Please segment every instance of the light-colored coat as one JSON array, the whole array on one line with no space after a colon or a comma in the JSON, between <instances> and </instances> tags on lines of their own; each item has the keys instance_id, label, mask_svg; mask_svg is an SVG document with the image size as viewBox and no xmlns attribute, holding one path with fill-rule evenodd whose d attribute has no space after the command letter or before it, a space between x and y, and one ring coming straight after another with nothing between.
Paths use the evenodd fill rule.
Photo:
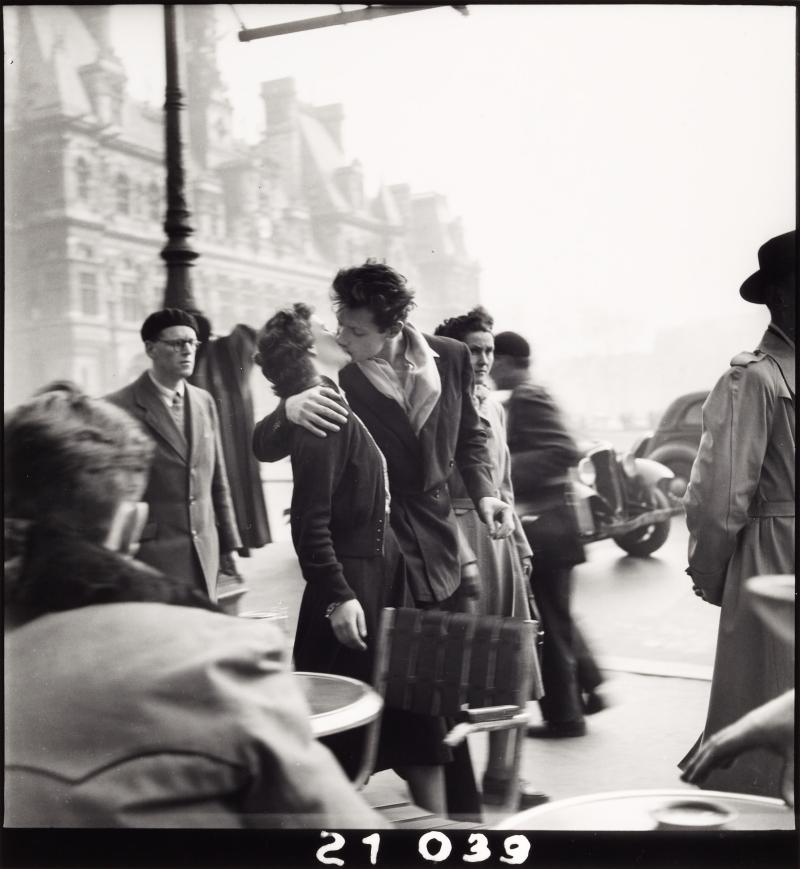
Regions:
<instances>
[{"instance_id":1,"label":"light-colored coat","mask_svg":"<svg viewBox=\"0 0 800 869\"><path fill-rule=\"evenodd\" d=\"M765 629L744 592L744 581L759 574L794 574L795 450L795 344L771 325L754 353L738 353L703 405L703 434L685 498L686 518L690 534L688 572L708 602L722 606L709 709L704 736L708 736L794 685L794 663L791 651ZM742 756L731 769L712 772L705 787L778 795L778 761L764 751Z\"/></svg>"},{"instance_id":2,"label":"light-colored coat","mask_svg":"<svg viewBox=\"0 0 800 869\"><path fill-rule=\"evenodd\" d=\"M486 525L481 521L456 468L448 483L454 510L469 545L475 554L482 587L480 598L465 600L468 611L527 619L532 618L529 603L530 592L528 581L522 570L522 558L532 557L532 551L518 516L514 514L515 529L513 535L503 540L493 540L489 535ZM505 411L502 405L485 390L475 404L487 434L487 446L492 462L492 478L496 488L496 496L513 507L514 495L511 480L511 459L506 437Z\"/></svg>"},{"instance_id":3,"label":"light-colored coat","mask_svg":"<svg viewBox=\"0 0 800 869\"><path fill-rule=\"evenodd\" d=\"M137 380L106 398L136 418L155 439L156 450L144 499L149 505L149 518L143 532L137 558L168 575L181 575L206 588L211 599L215 600L220 551L229 552L241 546L231 499L220 440L218 416L213 399L206 391L186 383L184 406L188 416L189 438L180 432L148 372L144 372Z\"/></svg>"}]
</instances>

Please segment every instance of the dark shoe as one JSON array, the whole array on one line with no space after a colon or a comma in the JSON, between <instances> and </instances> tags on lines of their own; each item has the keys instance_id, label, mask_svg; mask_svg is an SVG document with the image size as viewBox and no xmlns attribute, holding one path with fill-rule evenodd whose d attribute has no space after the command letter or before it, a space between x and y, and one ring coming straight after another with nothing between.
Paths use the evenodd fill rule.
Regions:
<instances>
[{"instance_id":1,"label":"dark shoe","mask_svg":"<svg viewBox=\"0 0 800 869\"><path fill-rule=\"evenodd\" d=\"M567 738L584 736L586 733L586 723L582 720L572 720L574 721L552 722L545 722L540 725L535 725L527 727L526 736L533 738Z\"/></svg>"},{"instance_id":2,"label":"dark shoe","mask_svg":"<svg viewBox=\"0 0 800 869\"><path fill-rule=\"evenodd\" d=\"M486 774L483 779L482 786L482 802L487 805L496 806L503 806L506 802L508 781ZM550 801L550 797L544 793L536 790L525 781L519 781L519 810L532 808Z\"/></svg>"},{"instance_id":3,"label":"dark shoe","mask_svg":"<svg viewBox=\"0 0 800 869\"><path fill-rule=\"evenodd\" d=\"M602 711L608 707L608 703L601 694L595 691L585 693L582 703L584 713L588 715L595 714Z\"/></svg>"}]
</instances>

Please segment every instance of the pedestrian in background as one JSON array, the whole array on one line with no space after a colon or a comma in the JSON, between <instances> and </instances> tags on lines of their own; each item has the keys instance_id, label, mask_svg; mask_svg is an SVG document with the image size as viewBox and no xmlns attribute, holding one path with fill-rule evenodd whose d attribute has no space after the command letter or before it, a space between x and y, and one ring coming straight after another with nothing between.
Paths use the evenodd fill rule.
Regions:
<instances>
[{"instance_id":1,"label":"pedestrian in background","mask_svg":"<svg viewBox=\"0 0 800 869\"><path fill-rule=\"evenodd\" d=\"M195 369L187 382L209 392L215 400L220 426L220 436L231 496L242 546L238 551L239 556L249 557L252 550L262 547L271 541L271 537L259 465L252 452L251 443L255 422L252 391L250 383L257 332L249 325L238 323L227 335L215 336L210 321L203 314L194 314L200 330L200 344L197 349Z\"/></svg>"},{"instance_id":2,"label":"pedestrian in background","mask_svg":"<svg viewBox=\"0 0 800 869\"><path fill-rule=\"evenodd\" d=\"M687 766L705 738L794 686L794 659L787 647L763 627L743 592L743 583L752 576L795 573L795 400L796 230L768 240L758 251L759 269L740 287L740 295L748 302L767 305L771 321L756 350L735 356L703 405L703 434L684 501L689 532L689 574L699 595L708 602L722 607L708 713L703 735L680 765ZM742 755L730 769L715 769L703 783L710 788L776 796L780 795L781 764L765 750Z\"/></svg>"},{"instance_id":3,"label":"pedestrian in background","mask_svg":"<svg viewBox=\"0 0 800 869\"><path fill-rule=\"evenodd\" d=\"M597 692L601 676L571 615L572 568L586 559L572 509L567 500L568 469L577 464L580 454L563 421L556 403L543 387L533 382L530 370L530 345L520 334L506 331L495 335L495 359L491 375L498 389L512 391L506 405L512 480L517 508L534 555L531 583L535 600L543 619L542 672L544 695L539 701L544 725L528 727L528 736L551 738L583 736L586 731L584 713L600 711L604 704ZM590 672L595 677L591 682L581 684L580 676ZM578 656L584 659L579 674Z\"/></svg>"},{"instance_id":4,"label":"pedestrian in background","mask_svg":"<svg viewBox=\"0 0 800 869\"><path fill-rule=\"evenodd\" d=\"M533 604L529 578L531 574L533 553L518 517L514 514L515 529L512 537L496 540L488 535L486 525L479 519L459 473L456 469L448 484L454 510L469 546L475 554L480 588L480 596L465 598L464 611L524 619L538 618L538 612ZM466 314L447 319L435 329L435 334L464 342L470 352L475 382L473 398L479 417L487 433L487 442L492 462L492 474L498 498L514 507L514 495L511 480L511 462L506 433L505 412L501 404L490 393L489 375L494 359L493 319L483 307L476 307ZM483 801L490 804L504 804L510 783L511 758L509 752L513 750L508 731L495 731L489 733L489 757L482 784ZM528 808L547 801L547 796L520 783L520 808ZM534 698L541 693L541 677L537 671L534 680Z\"/></svg>"},{"instance_id":5,"label":"pedestrian in background","mask_svg":"<svg viewBox=\"0 0 800 869\"><path fill-rule=\"evenodd\" d=\"M179 309L166 308L148 316L141 327L141 337L152 366L131 384L108 396L107 400L127 411L150 433L156 443L156 453L144 500L149 506L149 520L143 531L137 558L169 575L190 579L212 599L216 600L218 574L221 564L225 573L236 576L238 572L236 551L241 545L230 495L215 405L210 393L185 382L193 372L198 341L198 324L192 315Z\"/></svg>"}]
</instances>

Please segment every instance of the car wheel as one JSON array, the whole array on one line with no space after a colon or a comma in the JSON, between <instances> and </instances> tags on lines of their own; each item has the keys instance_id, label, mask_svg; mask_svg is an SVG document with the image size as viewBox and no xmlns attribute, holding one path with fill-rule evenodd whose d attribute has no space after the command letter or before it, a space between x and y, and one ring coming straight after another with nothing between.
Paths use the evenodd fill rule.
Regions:
<instances>
[{"instance_id":1,"label":"car wheel","mask_svg":"<svg viewBox=\"0 0 800 869\"><path fill-rule=\"evenodd\" d=\"M614 538L616 544L628 554L635 557L647 557L660 548L666 541L669 535L671 526L671 519L665 521L654 523L636 529L628 534ZM659 489L652 489L652 496L653 508L658 509L670 507L668 497Z\"/></svg>"}]
</instances>

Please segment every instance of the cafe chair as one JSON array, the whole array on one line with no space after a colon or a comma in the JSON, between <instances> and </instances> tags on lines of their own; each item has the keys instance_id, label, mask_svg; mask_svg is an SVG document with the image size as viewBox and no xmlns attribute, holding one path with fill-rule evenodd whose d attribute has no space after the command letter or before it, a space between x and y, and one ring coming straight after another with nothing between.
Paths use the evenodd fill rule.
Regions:
<instances>
[{"instance_id":1,"label":"cafe chair","mask_svg":"<svg viewBox=\"0 0 800 869\"><path fill-rule=\"evenodd\" d=\"M528 721L526 703L543 695L542 682L536 651L537 622L519 619L407 608L385 608L382 615L377 644L373 687L384 699L385 707L417 713L450 718L457 721L443 741L451 747L458 746L470 733L498 730L511 730L508 760L510 771L505 809L516 812L519 795L518 777L522 746Z\"/></svg>"}]
</instances>

